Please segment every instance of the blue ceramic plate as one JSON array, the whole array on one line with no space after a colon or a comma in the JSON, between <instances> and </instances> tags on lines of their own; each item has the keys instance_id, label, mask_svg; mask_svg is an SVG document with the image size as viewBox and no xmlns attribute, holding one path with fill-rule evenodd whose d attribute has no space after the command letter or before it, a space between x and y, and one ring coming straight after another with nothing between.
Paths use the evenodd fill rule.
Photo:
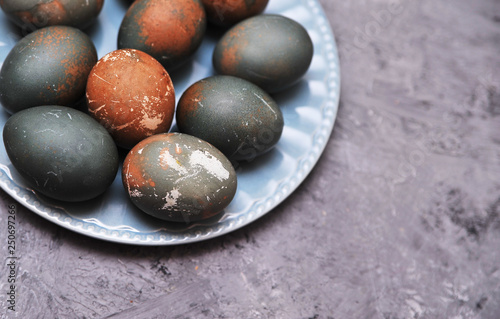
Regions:
<instances>
[{"instance_id":1,"label":"blue ceramic plate","mask_svg":"<svg viewBox=\"0 0 500 319\"><path fill-rule=\"evenodd\" d=\"M232 203L218 216L197 224L172 224L149 217L134 207L128 200L122 185L120 172L108 192L96 199L85 203L71 204L49 200L33 191L23 183L6 154L3 144L0 148L0 186L16 200L37 214L60 226L91 237L114 242L142 245L172 245L206 240L241 228L269 212L292 193L311 171L324 149L334 126L339 101L340 79L338 55L334 37L327 19L318 0L271 0L265 12L284 15L302 24L308 31L313 41L315 53L311 66L303 80L287 91L273 96L283 111L285 122L283 135L274 150L248 163L243 164L237 168L238 180L238 190ZM128 0L107 0L96 24L86 31L92 38L98 51L99 58L116 49L116 42L119 26L127 8ZM212 51L218 38L215 34L208 34L192 63L172 75L178 99L187 87L198 80L214 74L211 62ZM20 38L20 32L8 22L6 16L0 12L0 63L4 60L10 50ZM0 110L0 126L3 127L8 117L7 113Z\"/></svg>"}]
</instances>

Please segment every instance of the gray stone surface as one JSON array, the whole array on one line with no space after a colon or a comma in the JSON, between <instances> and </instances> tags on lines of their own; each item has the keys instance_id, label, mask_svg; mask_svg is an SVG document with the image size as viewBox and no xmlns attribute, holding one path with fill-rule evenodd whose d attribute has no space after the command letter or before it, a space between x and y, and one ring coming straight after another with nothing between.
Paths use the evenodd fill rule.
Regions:
<instances>
[{"instance_id":1,"label":"gray stone surface","mask_svg":"<svg viewBox=\"0 0 500 319\"><path fill-rule=\"evenodd\" d=\"M352 318L407 319L411 318L500 319L500 76L500 2L496 0L425 0L415 1L321 0L336 36L341 56L342 86L341 103L334 131L325 151L314 170L293 195L267 215L246 227L219 238L194 244L170 247L138 247L114 244L85 237L54 225L17 205L18 296L15 314L7 311L7 265L0 272L0 317L35 318ZM0 240L7 238L6 211L16 201L1 191ZM8 250L1 248L0 257L4 261Z\"/></svg>"}]
</instances>

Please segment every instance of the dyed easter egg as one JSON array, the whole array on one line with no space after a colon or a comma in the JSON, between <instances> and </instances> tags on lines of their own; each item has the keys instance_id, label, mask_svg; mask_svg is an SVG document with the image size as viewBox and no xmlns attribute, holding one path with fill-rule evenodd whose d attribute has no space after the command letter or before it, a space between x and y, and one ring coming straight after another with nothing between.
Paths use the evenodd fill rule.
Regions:
<instances>
[{"instance_id":1,"label":"dyed easter egg","mask_svg":"<svg viewBox=\"0 0 500 319\"><path fill-rule=\"evenodd\" d=\"M206 15L202 3L198 0L137 0L128 9L120 26L118 37L118 48L131 48L140 50L149 54L158 60L169 72L179 67L190 59L200 46L206 30Z\"/></svg>"},{"instance_id":2,"label":"dyed easter egg","mask_svg":"<svg viewBox=\"0 0 500 319\"><path fill-rule=\"evenodd\" d=\"M268 4L269 0L202 0L204 6L206 11L208 21L216 25L226 27L231 26L245 19L263 12Z\"/></svg>"},{"instance_id":3,"label":"dyed easter egg","mask_svg":"<svg viewBox=\"0 0 500 319\"><path fill-rule=\"evenodd\" d=\"M0 102L7 111L11 113L34 106L47 105L57 105L72 106L84 96L87 78L97 59L96 49L90 38L83 32L76 28L65 26L50 26L33 32L21 39L11 50L5 59L0 72Z\"/></svg>"},{"instance_id":4,"label":"dyed easter egg","mask_svg":"<svg viewBox=\"0 0 500 319\"><path fill-rule=\"evenodd\" d=\"M309 68L313 55L313 43L305 28L297 22L289 18L279 15L262 14L247 19L237 24L227 31L216 45L213 55L213 63L216 70L219 74L237 76L254 83L270 93L274 93L286 89L303 77Z\"/></svg>"},{"instance_id":5,"label":"dyed easter egg","mask_svg":"<svg viewBox=\"0 0 500 319\"><path fill-rule=\"evenodd\" d=\"M57 200L74 202L92 199L105 192L115 179L119 166L119 157L117 148L112 138L106 130L87 114L72 108L61 106L39 106L20 111L8 118L3 129L3 139L6 151L12 164L29 186L44 195Z\"/></svg>"},{"instance_id":6,"label":"dyed easter egg","mask_svg":"<svg viewBox=\"0 0 500 319\"><path fill-rule=\"evenodd\" d=\"M273 148L280 139L284 126L282 111L272 97L259 87L246 80L230 76L217 75L203 79L191 85L182 95L179 101L176 113L176 121L180 132L196 136L212 144L220 150L231 160L251 160Z\"/></svg>"},{"instance_id":7,"label":"dyed easter egg","mask_svg":"<svg viewBox=\"0 0 500 319\"><path fill-rule=\"evenodd\" d=\"M237 178L233 167L227 158L217 149L207 142L187 134L177 133L166 133L152 136L140 142L130 150L123 163L122 176L123 184L132 203L144 212L159 219L175 222L194 222L212 217L224 210L234 198L237 186Z\"/></svg>"},{"instance_id":8,"label":"dyed easter egg","mask_svg":"<svg viewBox=\"0 0 500 319\"><path fill-rule=\"evenodd\" d=\"M90 25L97 18L101 11L105 0L1 0L0 6L7 16L15 23L26 31L32 31L44 27L54 25L63 25L72 26L78 28L84 28Z\"/></svg>"},{"instance_id":9,"label":"dyed easter egg","mask_svg":"<svg viewBox=\"0 0 500 319\"><path fill-rule=\"evenodd\" d=\"M175 108L175 93L172 81L168 73L158 61L146 53L133 49L120 49L111 52L100 59L91 71L87 82L86 96L89 114L105 127L113 137L116 143L123 148L130 149L137 143L145 138L155 134L168 132L173 120Z\"/></svg>"}]
</instances>

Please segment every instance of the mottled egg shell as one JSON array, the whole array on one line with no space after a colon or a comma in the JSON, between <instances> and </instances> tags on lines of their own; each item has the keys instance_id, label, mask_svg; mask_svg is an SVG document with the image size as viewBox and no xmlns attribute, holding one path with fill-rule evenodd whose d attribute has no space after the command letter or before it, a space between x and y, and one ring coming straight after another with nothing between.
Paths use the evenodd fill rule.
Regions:
<instances>
[{"instance_id":1,"label":"mottled egg shell","mask_svg":"<svg viewBox=\"0 0 500 319\"><path fill-rule=\"evenodd\" d=\"M97 60L97 54L94 44L86 34L78 29L66 26L52 26L37 30L21 39L12 49L7 56L0 71L0 102L8 112L13 113L30 107L44 105L57 105L72 106L84 96L87 77Z\"/></svg>"},{"instance_id":2,"label":"mottled egg shell","mask_svg":"<svg viewBox=\"0 0 500 319\"><path fill-rule=\"evenodd\" d=\"M143 211L148 214L163 220L175 222L193 222L209 218L224 210L234 198L237 186L237 178L233 167L227 158L218 150L207 142L187 134L177 133L165 133L150 137L140 142L129 152L124 161L122 172L122 180L125 188L132 202Z\"/></svg>"},{"instance_id":3,"label":"mottled egg shell","mask_svg":"<svg viewBox=\"0 0 500 319\"><path fill-rule=\"evenodd\" d=\"M117 148L108 132L87 114L72 108L61 106L39 106L17 112L8 119L3 130L3 139L7 154L14 167L32 188L44 195L57 200L74 202L91 199L103 193L111 184L115 178L119 167L119 158Z\"/></svg>"},{"instance_id":4,"label":"mottled egg shell","mask_svg":"<svg viewBox=\"0 0 500 319\"><path fill-rule=\"evenodd\" d=\"M263 12L268 4L268 0L202 0L203 4L205 8L208 21L216 25L226 27L231 26L245 19Z\"/></svg>"},{"instance_id":5,"label":"mottled egg shell","mask_svg":"<svg viewBox=\"0 0 500 319\"><path fill-rule=\"evenodd\" d=\"M89 74L86 95L89 114L102 124L111 134L119 146L128 149L132 148L139 141L154 134L168 132L173 120L175 108L175 93L173 84L167 71L156 59L141 51L133 49L121 49L110 52L100 59Z\"/></svg>"},{"instance_id":6,"label":"mottled egg shell","mask_svg":"<svg viewBox=\"0 0 500 319\"><path fill-rule=\"evenodd\" d=\"M305 28L297 22L289 18L279 15L262 14L247 19L237 24L227 31L216 45L213 55L213 63L216 70L219 74L238 76L254 83L270 93L274 93L286 89L303 77L309 68L313 55L313 43Z\"/></svg>"},{"instance_id":7,"label":"mottled egg shell","mask_svg":"<svg viewBox=\"0 0 500 319\"><path fill-rule=\"evenodd\" d=\"M131 48L141 50L155 57L169 72L179 67L191 58L200 46L206 30L206 15L200 0L137 0L129 8L120 26L118 37L118 48Z\"/></svg>"},{"instance_id":8,"label":"mottled egg shell","mask_svg":"<svg viewBox=\"0 0 500 319\"><path fill-rule=\"evenodd\" d=\"M231 160L245 160L249 161L273 148L280 138L284 127L284 121L281 109L269 94L257 86L245 80L231 76L218 75L203 79L191 85L182 95L179 101L176 114L177 126L181 132L196 136L210 143L219 149Z\"/></svg>"},{"instance_id":9,"label":"mottled egg shell","mask_svg":"<svg viewBox=\"0 0 500 319\"><path fill-rule=\"evenodd\" d=\"M54 25L65 25L80 28L84 28L88 26L95 20L102 10L104 0L2 0L0 3L1 8L12 21L27 31L32 31L39 28Z\"/></svg>"}]
</instances>

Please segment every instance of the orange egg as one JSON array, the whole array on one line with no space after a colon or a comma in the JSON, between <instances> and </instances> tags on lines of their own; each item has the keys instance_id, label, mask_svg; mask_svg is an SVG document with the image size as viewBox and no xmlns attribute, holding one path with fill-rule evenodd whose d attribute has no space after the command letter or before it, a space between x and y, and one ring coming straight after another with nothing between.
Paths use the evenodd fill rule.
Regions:
<instances>
[{"instance_id":1,"label":"orange egg","mask_svg":"<svg viewBox=\"0 0 500 319\"><path fill-rule=\"evenodd\" d=\"M206 16L204 8L200 0L137 0L129 8L121 23L118 35L118 48L131 48L140 50L149 54L157 59L169 72L178 68L189 60L199 48L203 39L206 29Z\"/></svg>"},{"instance_id":2,"label":"orange egg","mask_svg":"<svg viewBox=\"0 0 500 319\"><path fill-rule=\"evenodd\" d=\"M202 0L203 4L205 8L208 21L216 25L227 27L231 26L247 18L254 16L263 12L267 6L269 0L256 0L252 1L244 0Z\"/></svg>"},{"instance_id":3,"label":"orange egg","mask_svg":"<svg viewBox=\"0 0 500 319\"><path fill-rule=\"evenodd\" d=\"M109 131L118 146L129 149L145 138L155 134L168 132L172 124L175 108L175 94L173 84L167 71L157 60L142 51L131 49L120 49L107 54L99 60L90 73L87 84L86 96L89 113Z\"/></svg>"}]
</instances>

